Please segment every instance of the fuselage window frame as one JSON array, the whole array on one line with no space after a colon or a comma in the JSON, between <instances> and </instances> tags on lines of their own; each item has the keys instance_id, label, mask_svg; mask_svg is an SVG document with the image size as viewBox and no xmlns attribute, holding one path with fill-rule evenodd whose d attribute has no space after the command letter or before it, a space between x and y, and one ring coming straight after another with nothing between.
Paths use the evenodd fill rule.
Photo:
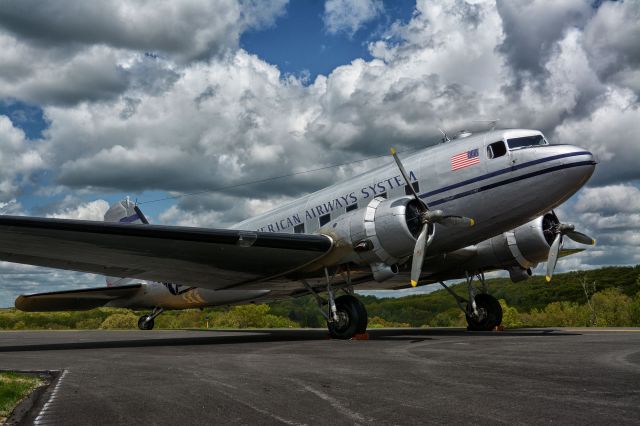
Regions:
<instances>
[{"instance_id":1,"label":"fuselage window frame","mask_svg":"<svg viewBox=\"0 0 640 426\"><path fill-rule=\"evenodd\" d=\"M509 138L506 142L509 150L515 150L525 148L535 147L540 146L544 146L549 145L543 135L527 135L529 136L524 136ZM512 142L515 146L510 146ZM534 143L528 143L532 141Z\"/></svg>"},{"instance_id":2,"label":"fuselage window frame","mask_svg":"<svg viewBox=\"0 0 640 426\"><path fill-rule=\"evenodd\" d=\"M356 203L349 205L346 208L346 212L351 212L349 211L357 210L358 208L358 204Z\"/></svg>"},{"instance_id":3,"label":"fuselage window frame","mask_svg":"<svg viewBox=\"0 0 640 426\"><path fill-rule=\"evenodd\" d=\"M319 217L319 223L320 227L324 226L325 225L331 221L331 214L329 213L330 214L326 214Z\"/></svg>"},{"instance_id":4,"label":"fuselage window frame","mask_svg":"<svg viewBox=\"0 0 640 426\"><path fill-rule=\"evenodd\" d=\"M507 154L507 148L505 142L502 140L491 143L487 147L487 158L492 159L499 158Z\"/></svg>"}]
</instances>

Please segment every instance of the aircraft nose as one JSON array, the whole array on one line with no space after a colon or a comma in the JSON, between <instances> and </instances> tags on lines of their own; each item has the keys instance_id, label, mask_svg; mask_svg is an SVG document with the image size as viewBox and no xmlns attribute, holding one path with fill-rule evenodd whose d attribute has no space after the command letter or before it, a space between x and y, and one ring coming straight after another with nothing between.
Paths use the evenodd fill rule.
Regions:
<instances>
[{"instance_id":1,"label":"aircraft nose","mask_svg":"<svg viewBox=\"0 0 640 426\"><path fill-rule=\"evenodd\" d=\"M568 146L564 164L571 170L568 174L572 175L577 184L581 186L588 180L595 171L595 167L598 162L595 155L587 149L575 146Z\"/></svg>"}]
</instances>

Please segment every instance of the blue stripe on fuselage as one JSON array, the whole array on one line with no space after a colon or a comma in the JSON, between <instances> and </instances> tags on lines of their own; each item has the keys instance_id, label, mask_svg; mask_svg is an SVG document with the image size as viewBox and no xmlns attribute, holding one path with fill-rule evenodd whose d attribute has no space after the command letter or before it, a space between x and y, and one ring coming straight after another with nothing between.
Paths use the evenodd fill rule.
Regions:
<instances>
[{"instance_id":1,"label":"blue stripe on fuselage","mask_svg":"<svg viewBox=\"0 0 640 426\"><path fill-rule=\"evenodd\" d=\"M525 168L531 166L558 159L582 155L592 155L592 153L587 151L581 151L579 152L565 153L534 160L520 164L511 166L507 168L482 175L460 182L435 190L421 194L419 198L426 198L435 195L480 181L484 180L507 173Z\"/></svg>"},{"instance_id":2,"label":"blue stripe on fuselage","mask_svg":"<svg viewBox=\"0 0 640 426\"><path fill-rule=\"evenodd\" d=\"M486 185L481 187L456 194L437 200L426 203L429 206L435 206L453 200L465 197L470 195L488 190L518 181L564 169L587 165L595 165L596 161L581 161L583 162L578 162L560 165L522 175ZM422 194L419 198L425 198L427 194Z\"/></svg>"}]
</instances>

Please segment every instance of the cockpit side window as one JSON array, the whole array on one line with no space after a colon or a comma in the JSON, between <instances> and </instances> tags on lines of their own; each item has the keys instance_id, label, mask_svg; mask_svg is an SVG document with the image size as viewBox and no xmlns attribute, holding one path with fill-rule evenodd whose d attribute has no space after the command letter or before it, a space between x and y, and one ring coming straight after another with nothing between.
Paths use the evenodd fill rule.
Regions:
<instances>
[{"instance_id":1,"label":"cockpit side window","mask_svg":"<svg viewBox=\"0 0 640 426\"><path fill-rule=\"evenodd\" d=\"M517 138L512 138L508 139L507 143L508 143L510 149L514 149L519 148L533 146L547 145L546 141L542 135L534 135L530 136L526 136Z\"/></svg>"},{"instance_id":2,"label":"cockpit side window","mask_svg":"<svg viewBox=\"0 0 640 426\"><path fill-rule=\"evenodd\" d=\"M499 141L491 144L487 147L487 155L489 159L497 158L505 155L506 153L506 147L503 141Z\"/></svg>"}]
</instances>

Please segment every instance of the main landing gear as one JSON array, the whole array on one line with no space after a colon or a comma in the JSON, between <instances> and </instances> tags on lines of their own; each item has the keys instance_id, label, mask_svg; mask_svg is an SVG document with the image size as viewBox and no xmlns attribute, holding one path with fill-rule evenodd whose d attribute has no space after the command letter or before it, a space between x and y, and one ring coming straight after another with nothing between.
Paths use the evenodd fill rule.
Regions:
<instances>
[{"instance_id":1,"label":"main landing gear","mask_svg":"<svg viewBox=\"0 0 640 426\"><path fill-rule=\"evenodd\" d=\"M324 300L305 280L302 281L305 286L316 299L320 311L326 320L330 337L337 339L350 339L358 334L362 334L366 332L368 321L368 315L365 306L354 295L353 288L351 284L349 271L347 271L347 286L343 289L346 294L336 298L331 284L335 276L335 274L330 279L328 271L325 267L325 273L327 284L327 291L328 299Z\"/></svg>"},{"instance_id":2,"label":"main landing gear","mask_svg":"<svg viewBox=\"0 0 640 426\"><path fill-rule=\"evenodd\" d=\"M141 316L138 321L138 328L141 330L152 330L154 327L154 319L162 313L164 309L160 307L155 307L152 312L152 313Z\"/></svg>"},{"instance_id":3,"label":"main landing gear","mask_svg":"<svg viewBox=\"0 0 640 426\"><path fill-rule=\"evenodd\" d=\"M467 274L466 279L469 300L465 299L458 295L450 288L442 282L439 283L454 297L459 308L464 312L468 326L468 331L490 331L501 325L503 312L500 303L492 296L486 293L486 285L483 271L476 275L481 284L482 292L478 294L476 288L473 284L474 277Z\"/></svg>"}]
</instances>

